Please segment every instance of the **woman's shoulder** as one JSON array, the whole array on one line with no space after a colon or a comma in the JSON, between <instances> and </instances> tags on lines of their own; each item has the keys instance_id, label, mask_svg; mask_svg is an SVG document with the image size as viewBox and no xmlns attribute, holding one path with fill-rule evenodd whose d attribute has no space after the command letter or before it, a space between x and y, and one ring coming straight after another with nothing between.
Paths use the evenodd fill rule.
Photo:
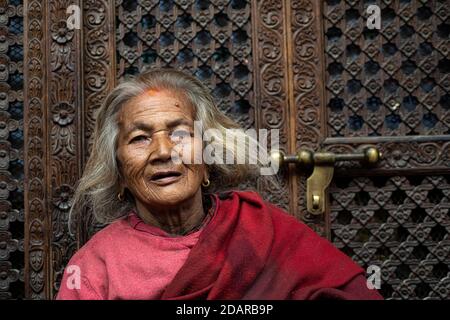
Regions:
<instances>
[{"instance_id":1,"label":"woman's shoulder","mask_svg":"<svg viewBox=\"0 0 450 320\"><path fill-rule=\"evenodd\" d=\"M226 194L230 200L234 196L239 197L239 201L244 201L255 207L255 209L263 209L261 210L254 210L262 213L269 214L272 218L275 225L279 228L286 228L290 230L296 229L304 234L305 233L314 238L320 238L318 234L302 221L282 207L271 202L270 197L263 195L256 191L252 190L234 190L229 192L225 192L222 196L219 192L219 199L226 199Z\"/></svg>"},{"instance_id":2,"label":"woman's shoulder","mask_svg":"<svg viewBox=\"0 0 450 320\"><path fill-rule=\"evenodd\" d=\"M91 259L95 257L100 259L116 246L114 245L122 242L121 238L123 238L126 234L126 232L130 227L127 222L127 217L116 220L103 228L93 235L72 257L71 260L72 263L86 259L86 258Z\"/></svg>"},{"instance_id":3,"label":"woman's shoulder","mask_svg":"<svg viewBox=\"0 0 450 320\"><path fill-rule=\"evenodd\" d=\"M323 237L300 219L282 208L268 201L256 192L237 191L240 198L259 206L263 209L254 211L269 215L274 234L274 245L282 249L279 251L288 250L295 250L302 253L298 256L309 261L317 268L322 268L319 264L329 265L335 264L354 271L356 275L363 270L347 256L335 247L330 241ZM291 245L295 242L295 246Z\"/></svg>"},{"instance_id":4,"label":"woman's shoulder","mask_svg":"<svg viewBox=\"0 0 450 320\"><path fill-rule=\"evenodd\" d=\"M253 205L256 207L261 208L263 207L269 210L278 215L281 215L289 221L293 220L298 221L294 216L281 207L272 203L270 199L265 195L263 195L258 192L254 190L231 190L233 191L223 192L218 194L219 199L223 200L228 198L231 199L233 195L239 197L241 201L244 201Z\"/></svg>"},{"instance_id":5,"label":"woman's shoulder","mask_svg":"<svg viewBox=\"0 0 450 320\"><path fill-rule=\"evenodd\" d=\"M58 299L103 299L107 290L107 275L106 271L111 256L112 256L126 233L127 223L126 219L121 218L106 226L91 237L71 258L65 268L60 290L58 295ZM79 280L78 287L73 287L76 282L76 276Z\"/></svg>"}]
</instances>

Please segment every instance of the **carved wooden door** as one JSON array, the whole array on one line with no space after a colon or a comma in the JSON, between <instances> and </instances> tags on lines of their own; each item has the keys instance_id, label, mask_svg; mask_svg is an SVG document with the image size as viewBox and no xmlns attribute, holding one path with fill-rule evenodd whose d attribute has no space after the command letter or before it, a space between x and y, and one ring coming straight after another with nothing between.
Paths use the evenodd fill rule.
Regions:
<instances>
[{"instance_id":1,"label":"carved wooden door","mask_svg":"<svg viewBox=\"0 0 450 320\"><path fill-rule=\"evenodd\" d=\"M375 264L382 269L382 292L389 298L444 298L449 296L449 204L450 200L449 153L449 43L448 0L421 1L277 0L46 0L4 0L0 18L0 64L5 66L0 83L7 95L0 92L2 135L2 164L0 234L0 298L28 297L33 299L52 298L56 295L63 270L69 258L97 229L90 219L84 219L73 237L67 231L67 216L71 197L88 155L95 111L111 88L121 79L148 66L171 66L188 70L209 86L221 109L245 127L280 129L281 149L290 154L302 149L351 153L365 145L377 146L384 154L384 159L378 167L369 171L352 162L339 167L329 190L329 207L326 214L314 217L305 211L305 175L292 166L283 169L278 176L280 187L275 189L262 181L250 181L247 187L256 187L266 198L307 223L364 266ZM382 29L373 31L365 27L365 9L372 2L382 8ZM79 6L82 12L81 29L67 28L69 5Z\"/></svg>"},{"instance_id":2,"label":"carved wooden door","mask_svg":"<svg viewBox=\"0 0 450 320\"><path fill-rule=\"evenodd\" d=\"M361 169L354 165L348 168L341 168L330 189L329 236L336 245L364 267L375 265L381 268L381 292L386 298L403 299L447 299L450 295L449 260L450 246L450 66L449 54L450 48L449 1L326 1L323 6L325 91L325 100L321 110L323 129L322 148L339 153L351 152L364 145L376 146L385 156L377 169ZM366 27L366 10L369 4L378 4L381 10L381 30Z\"/></svg>"}]
</instances>

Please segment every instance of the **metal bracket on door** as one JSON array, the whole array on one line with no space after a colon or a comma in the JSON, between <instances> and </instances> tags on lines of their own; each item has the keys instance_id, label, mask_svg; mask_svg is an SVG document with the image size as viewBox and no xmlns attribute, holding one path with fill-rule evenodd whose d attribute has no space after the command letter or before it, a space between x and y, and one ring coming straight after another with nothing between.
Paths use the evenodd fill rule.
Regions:
<instances>
[{"instance_id":1,"label":"metal bracket on door","mask_svg":"<svg viewBox=\"0 0 450 320\"><path fill-rule=\"evenodd\" d=\"M329 152L313 152L306 150L299 150L296 155L286 155L280 151L271 153L272 161L278 161L280 166L287 163L295 163L303 168L313 168L313 173L307 178L307 211L312 214L317 215L325 213L326 209L326 191L332 180L334 172L335 163L339 161L352 161L356 160L367 166L372 166L380 161L382 155L375 147L368 147L361 152L352 154L337 154Z\"/></svg>"}]
</instances>

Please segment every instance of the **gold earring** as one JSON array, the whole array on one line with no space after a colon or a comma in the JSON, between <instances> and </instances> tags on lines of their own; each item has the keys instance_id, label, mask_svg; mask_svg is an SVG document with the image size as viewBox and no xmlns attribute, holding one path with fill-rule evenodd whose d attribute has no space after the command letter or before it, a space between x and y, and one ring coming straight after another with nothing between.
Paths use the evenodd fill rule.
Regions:
<instances>
[{"instance_id":1,"label":"gold earring","mask_svg":"<svg viewBox=\"0 0 450 320\"><path fill-rule=\"evenodd\" d=\"M207 178L206 182L202 182L202 186L206 188L207 187L210 185L210 180L208 179Z\"/></svg>"},{"instance_id":2,"label":"gold earring","mask_svg":"<svg viewBox=\"0 0 450 320\"><path fill-rule=\"evenodd\" d=\"M123 194L119 192L117 196L119 200L119 201L123 201L124 199L124 198Z\"/></svg>"}]
</instances>

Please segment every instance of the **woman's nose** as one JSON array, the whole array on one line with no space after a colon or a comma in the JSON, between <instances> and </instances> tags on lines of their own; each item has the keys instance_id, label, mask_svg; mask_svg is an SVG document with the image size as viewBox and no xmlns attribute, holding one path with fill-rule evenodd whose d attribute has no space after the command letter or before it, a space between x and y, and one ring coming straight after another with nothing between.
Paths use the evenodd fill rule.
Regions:
<instances>
[{"instance_id":1,"label":"woman's nose","mask_svg":"<svg viewBox=\"0 0 450 320\"><path fill-rule=\"evenodd\" d=\"M173 146L172 142L168 136L165 132L160 132L156 134L153 135L152 148L153 149L151 153L150 160L151 162L158 161L168 161L171 157L172 150Z\"/></svg>"}]
</instances>

